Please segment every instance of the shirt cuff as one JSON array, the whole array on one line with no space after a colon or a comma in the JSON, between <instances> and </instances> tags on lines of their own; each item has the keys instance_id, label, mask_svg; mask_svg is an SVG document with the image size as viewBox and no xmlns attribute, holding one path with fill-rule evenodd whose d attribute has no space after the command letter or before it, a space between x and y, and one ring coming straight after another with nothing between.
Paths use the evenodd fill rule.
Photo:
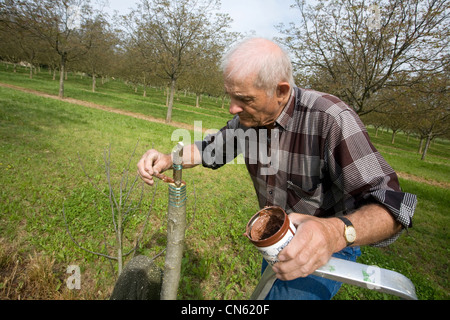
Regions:
<instances>
[{"instance_id":1,"label":"shirt cuff","mask_svg":"<svg viewBox=\"0 0 450 320\"><path fill-rule=\"evenodd\" d=\"M412 227L412 219L417 203L417 197L412 194L397 191L387 190L378 190L371 193L370 192L370 196L378 202L386 207L397 221L403 226L403 230L402 230L392 237L376 243L372 244L372 246L377 247L383 247L388 246L396 241L400 236L404 230Z\"/></svg>"}]
</instances>

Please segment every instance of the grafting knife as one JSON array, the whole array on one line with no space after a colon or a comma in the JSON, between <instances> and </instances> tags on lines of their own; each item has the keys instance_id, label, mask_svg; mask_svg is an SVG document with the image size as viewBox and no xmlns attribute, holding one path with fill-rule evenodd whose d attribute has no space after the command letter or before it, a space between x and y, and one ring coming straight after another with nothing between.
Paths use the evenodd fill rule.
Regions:
<instances>
[{"instance_id":1,"label":"grafting knife","mask_svg":"<svg viewBox=\"0 0 450 320\"><path fill-rule=\"evenodd\" d=\"M326 265L316 270L313 274L317 276L381 292L397 296L406 300L418 300L416 293L414 284L406 277L400 273L374 266L370 266L342 259L332 257ZM260 281L252 295L250 300L264 300L277 278L271 267L267 267Z\"/></svg>"}]
</instances>

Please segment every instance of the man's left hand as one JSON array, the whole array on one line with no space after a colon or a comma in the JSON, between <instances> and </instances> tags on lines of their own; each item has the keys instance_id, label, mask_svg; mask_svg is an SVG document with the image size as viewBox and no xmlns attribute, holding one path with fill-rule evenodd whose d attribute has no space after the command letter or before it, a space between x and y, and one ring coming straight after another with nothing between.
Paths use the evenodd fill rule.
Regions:
<instances>
[{"instance_id":1,"label":"man's left hand","mask_svg":"<svg viewBox=\"0 0 450 320\"><path fill-rule=\"evenodd\" d=\"M343 237L343 226L341 233L339 227L340 220L334 219L319 218L301 214L291 213L289 217L292 223L297 227L297 231L294 237L287 247L282 250L278 256L280 262L276 263L273 267L278 279L286 281L295 279L301 277L306 277L328 262L332 254L345 248L345 241Z\"/></svg>"}]
</instances>

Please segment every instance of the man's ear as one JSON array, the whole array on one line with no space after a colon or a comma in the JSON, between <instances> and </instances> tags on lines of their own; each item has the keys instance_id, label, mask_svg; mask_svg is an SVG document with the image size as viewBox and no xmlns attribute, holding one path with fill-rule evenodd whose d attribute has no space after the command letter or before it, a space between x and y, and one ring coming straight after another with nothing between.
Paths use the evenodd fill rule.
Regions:
<instances>
[{"instance_id":1,"label":"man's ear","mask_svg":"<svg viewBox=\"0 0 450 320\"><path fill-rule=\"evenodd\" d=\"M277 93L277 98L282 101L286 100L284 99L289 99L289 97L291 93L291 87L288 82L280 82L277 86L276 95Z\"/></svg>"}]
</instances>

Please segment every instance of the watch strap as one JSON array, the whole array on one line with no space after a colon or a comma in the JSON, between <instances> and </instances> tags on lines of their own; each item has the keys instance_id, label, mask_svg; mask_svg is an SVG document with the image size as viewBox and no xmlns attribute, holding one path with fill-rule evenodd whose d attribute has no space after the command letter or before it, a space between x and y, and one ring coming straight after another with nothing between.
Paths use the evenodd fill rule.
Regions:
<instances>
[{"instance_id":1,"label":"watch strap","mask_svg":"<svg viewBox=\"0 0 450 320\"><path fill-rule=\"evenodd\" d=\"M346 218L341 216L336 217L338 218L342 221L343 221L346 226L349 227L354 225Z\"/></svg>"},{"instance_id":2,"label":"watch strap","mask_svg":"<svg viewBox=\"0 0 450 320\"><path fill-rule=\"evenodd\" d=\"M343 221L346 226L345 229L344 233L344 237L347 243L347 246L351 246L354 242L352 241L348 241L345 230L346 231L348 227L350 227L354 228L354 227L350 220L342 216L338 216L337 218L338 218L342 221Z\"/></svg>"}]
</instances>

